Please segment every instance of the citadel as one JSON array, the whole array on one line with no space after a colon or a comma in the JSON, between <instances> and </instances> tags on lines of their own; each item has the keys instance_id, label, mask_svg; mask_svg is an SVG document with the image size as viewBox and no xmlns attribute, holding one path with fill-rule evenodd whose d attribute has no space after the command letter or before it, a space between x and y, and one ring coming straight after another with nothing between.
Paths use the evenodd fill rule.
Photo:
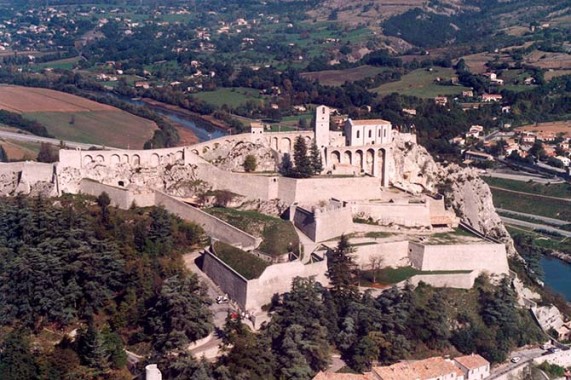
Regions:
<instances>
[{"instance_id":1,"label":"citadel","mask_svg":"<svg viewBox=\"0 0 571 380\"><path fill-rule=\"evenodd\" d=\"M414 133L401 133L385 120L346 120L343 131L330 131L330 108L320 105L315 112L314 131L267 132L262 124L253 123L250 133L222 137L190 146L147 150L60 150L60 161L54 164L29 162L0 164L0 195L33 194L39 193L56 196L64 193L98 195L106 191L114 206L121 208L160 205L184 219L200 224L213 242L219 241L241 250L244 255L255 255L269 263L260 276L248 279L218 257L213 244L204 251L201 270L244 310L261 315L261 308L274 294L289 291L292 278L313 276L323 284L327 284L327 250L335 247L340 236L349 234L356 262L361 269L368 269L376 258L385 266L414 268L420 273L410 279L413 284L423 281L434 286L470 288L482 272L497 277L509 274L507 256L513 251L508 236L492 206L489 191L472 172L452 171L440 167L417 142ZM260 250L261 237L250 234L202 210L197 200L201 194L217 190L231 191L234 196L228 207L238 207L284 218L292 223L299 237L300 245L296 255L289 251L273 257ZM302 179L282 177L277 170L285 153L292 154L294 142L300 135L308 145L315 143L321 155L324 170L320 175ZM246 155L255 155L257 162L256 172L244 173L243 164ZM438 193L443 186L446 194Z\"/></svg>"}]
</instances>

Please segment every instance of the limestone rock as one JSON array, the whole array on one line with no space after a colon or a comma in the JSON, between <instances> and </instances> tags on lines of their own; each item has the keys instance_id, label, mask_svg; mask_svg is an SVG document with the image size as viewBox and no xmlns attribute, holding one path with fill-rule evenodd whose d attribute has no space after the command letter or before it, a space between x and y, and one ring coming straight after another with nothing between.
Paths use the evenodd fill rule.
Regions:
<instances>
[{"instance_id":1,"label":"limestone rock","mask_svg":"<svg viewBox=\"0 0 571 380\"><path fill-rule=\"evenodd\" d=\"M16 172L9 172L9 171L4 173L0 173L0 196L4 196L12 194L15 191L18 184L18 176Z\"/></svg>"},{"instance_id":2,"label":"limestone rock","mask_svg":"<svg viewBox=\"0 0 571 380\"><path fill-rule=\"evenodd\" d=\"M388 163L392 167L388 168L394 173L393 178L393 183L400 185L410 191L417 193L425 189L431 192L435 190L438 174L441 170L439 166L425 148L420 145L400 138L400 135L396 135L393 145L393 149L394 163Z\"/></svg>"},{"instance_id":3,"label":"limestone rock","mask_svg":"<svg viewBox=\"0 0 571 380\"><path fill-rule=\"evenodd\" d=\"M267 146L246 141L236 143L235 142L227 143L222 143L216 148L204 155L205 159L214 165L223 170L240 172L244 172L243 164L247 155L252 155L256 157L257 166L256 171L276 171L277 158L273 150Z\"/></svg>"},{"instance_id":4,"label":"limestone rock","mask_svg":"<svg viewBox=\"0 0 571 380\"><path fill-rule=\"evenodd\" d=\"M248 201L241 204L238 208L240 210L249 210L258 212L264 214L268 215L281 216L290 206L278 199L267 201L256 200L254 201Z\"/></svg>"},{"instance_id":5,"label":"limestone rock","mask_svg":"<svg viewBox=\"0 0 571 380\"><path fill-rule=\"evenodd\" d=\"M505 244L509 256L517 255L512 238L507 231L495 209L492 200L492 195L488 186L479 176L478 170L471 168L462 168L457 165L450 165L440 171L441 189L445 196L447 201L454 209L463 222L464 222L485 235L501 241Z\"/></svg>"}]
</instances>

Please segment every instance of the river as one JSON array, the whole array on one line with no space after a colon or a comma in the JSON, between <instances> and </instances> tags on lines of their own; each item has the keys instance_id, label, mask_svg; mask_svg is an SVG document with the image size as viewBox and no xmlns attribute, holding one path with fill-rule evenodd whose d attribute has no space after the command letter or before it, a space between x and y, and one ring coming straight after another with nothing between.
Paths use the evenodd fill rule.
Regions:
<instances>
[{"instance_id":1,"label":"river","mask_svg":"<svg viewBox=\"0 0 571 380\"><path fill-rule=\"evenodd\" d=\"M564 296L569 301L571 301L571 264L566 263L556 258L554 258L543 255L540 262L544 272L544 278L545 284Z\"/></svg>"},{"instance_id":2,"label":"river","mask_svg":"<svg viewBox=\"0 0 571 380\"><path fill-rule=\"evenodd\" d=\"M192 131L201 142L221 137L225 135L225 131L216 128L206 123L197 123L190 118L178 113L150 105L140 100L114 95L116 97L126 102L140 106L146 107L151 109L155 112L164 116L171 121L180 125Z\"/></svg>"}]
</instances>

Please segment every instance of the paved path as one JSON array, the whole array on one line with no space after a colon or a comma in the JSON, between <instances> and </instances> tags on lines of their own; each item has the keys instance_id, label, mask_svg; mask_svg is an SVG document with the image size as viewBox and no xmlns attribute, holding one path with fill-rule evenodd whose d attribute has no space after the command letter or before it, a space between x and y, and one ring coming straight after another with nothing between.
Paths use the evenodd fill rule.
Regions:
<instances>
[{"instance_id":1,"label":"paved path","mask_svg":"<svg viewBox=\"0 0 571 380\"><path fill-rule=\"evenodd\" d=\"M510 358L508 362L500 365L494 368L492 368L490 377L487 378L491 380L508 373L531 362L536 358L542 356L545 352L545 350L538 348L532 348L511 352ZM520 357L520 361L517 363L512 363L511 358L516 357Z\"/></svg>"},{"instance_id":2,"label":"paved path","mask_svg":"<svg viewBox=\"0 0 571 380\"><path fill-rule=\"evenodd\" d=\"M516 219L511 218L502 216L499 216L504 223L536 229L540 229L551 232L557 233L563 236L567 237L571 237L571 231L567 231L555 228L551 226L523 221Z\"/></svg>"},{"instance_id":3,"label":"paved path","mask_svg":"<svg viewBox=\"0 0 571 380\"><path fill-rule=\"evenodd\" d=\"M557 200L567 202L571 202L571 198L566 198L556 197L530 193L511 190L505 189L500 187L492 186L488 186L492 189L494 189L522 195L528 196L532 196L541 198Z\"/></svg>"},{"instance_id":4,"label":"paved path","mask_svg":"<svg viewBox=\"0 0 571 380\"><path fill-rule=\"evenodd\" d=\"M529 214L510 210L500 208L496 207L496 211L511 214L528 218L531 218L536 220L541 221L554 225L559 226L569 224L571 224L571 222L566 221L533 214Z\"/></svg>"},{"instance_id":5,"label":"paved path","mask_svg":"<svg viewBox=\"0 0 571 380\"><path fill-rule=\"evenodd\" d=\"M59 146L60 142L63 141L65 145L71 148L75 148L88 149L92 147L101 147L100 145L94 144L89 144L81 143L70 141L51 138L37 136L28 134L13 132L4 131L0 131L0 138L14 140L40 143L44 142L50 143L54 145ZM115 149L121 149L119 148L114 148L109 146L105 146L106 148Z\"/></svg>"}]
</instances>

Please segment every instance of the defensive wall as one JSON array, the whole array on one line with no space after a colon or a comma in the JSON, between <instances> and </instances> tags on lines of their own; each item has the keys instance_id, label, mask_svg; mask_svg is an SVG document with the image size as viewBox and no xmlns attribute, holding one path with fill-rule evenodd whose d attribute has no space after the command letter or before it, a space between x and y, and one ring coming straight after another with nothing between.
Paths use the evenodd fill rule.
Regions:
<instances>
[{"instance_id":1,"label":"defensive wall","mask_svg":"<svg viewBox=\"0 0 571 380\"><path fill-rule=\"evenodd\" d=\"M156 205L160 205L170 212L184 219L201 225L207 235L217 240L239 247L244 250L252 250L259 246L261 239L253 236L233 226L218 218L183 202L156 190Z\"/></svg>"},{"instance_id":2,"label":"defensive wall","mask_svg":"<svg viewBox=\"0 0 571 380\"><path fill-rule=\"evenodd\" d=\"M82 179L80 182L80 193L91 195L97 197L105 191L109 196L112 206L122 209L129 209L134 203L138 206L143 207L147 207L155 205L156 200L154 191L150 191L143 193L136 194L132 191L125 188L108 185L89 179Z\"/></svg>"},{"instance_id":3,"label":"defensive wall","mask_svg":"<svg viewBox=\"0 0 571 380\"><path fill-rule=\"evenodd\" d=\"M201 225L207 235L213 238L221 241L241 248L245 250L252 250L258 247L262 239L253 236L237 228L214 216L174 198L159 191L153 191L136 193L131 190L104 184L88 179L83 179L80 183L80 189L82 193L97 196L104 192L108 194L112 205L119 208L126 209L130 208L133 203L139 206L146 207L155 205L162 206L167 210L185 220Z\"/></svg>"},{"instance_id":4,"label":"defensive wall","mask_svg":"<svg viewBox=\"0 0 571 380\"><path fill-rule=\"evenodd\" d=\"M23 162L5 163L0 163L0 192L4 193L3 189L4 185L7 193L14 191L27 194L30 193L31 187L41 182L58 185L57 184L55 173L55 165L51 163L44 163L28 161ZM57 194L57 189L55 191Z\"/></svg>"},{"instance_id":5,"label":"defensive wall","mask_svg":"<svg viewBox=\"0 0 571 380\"><path fill-rule=\"evenodd\" d=\"M353 223L351 209L344 204L344 202L332 201L328 207L324 208L316 208L312 212L295 204L290 207L290 219L298 229L315 242L327 240L341 235L353 230Z\"/></svg>"},{"instance_id":6,"label":"defensive wall","mask_svg":"<svg viewBox=\"0 0 571 380\"><path fill-rule=\"evenodd\" d=\"M313 277L317 281L327 286L328 280L325 274L327 270L327 262L324 260L319 262L308 264L304 264L297 260L291 262L275 264L268 266L260 276L259 278L247 280L242 276L218 258L211 252L207 250L203 256L203 263L202 270L226 293L244 310L258 310L264 305L270 302L273 295L277 293L281 294L290 291L293 279L296 277Z\"/></svg>"},{"instance_id":7,"label":"defensive wall","mask_svg":"<svg viewBox=\"0 0 571 380\"><path fill-rule=\"evenodd\" d=\"M442 287L464 289L471 289L474 285L475 280L480 274L479 270L475 270L464 273L433 274L422 274L411 277L408 281L415 287L421 282L423 282L434 287Z\"/></svg>"},{"instance_id":8,"label":"defensive wall","mask_svg":"<svg viewBox=\"0 0 571 380\"><path fill-rule=\"evenodd\" d=\"M360 241L352 241L353 247L355 250L353 256L359 268L367 270L370 269L371 262L371 258L378 257L382 257L382 265L385 266L397 267L410 266L409 253L409 240L380 242L373 244L367 244L359 245ZM367 242L371 242L373 239L362 239Z\"/></svg>"},{"instance_id":9,"label":"defensive wall","mask_svg":"<svg viewBox=\"0 0 571 380\"><path fill-rule=\"evenodd\" d=\"M441 244L423 244L415 242L409 242L409 256L413 267L423 271L435 271L476 270L480 272L488 272L491 274L507 274L509 270L507 260L505 245L486 242L482 243L459 244L457 243L447 245Z\"/></svg>"}]
</instances>

